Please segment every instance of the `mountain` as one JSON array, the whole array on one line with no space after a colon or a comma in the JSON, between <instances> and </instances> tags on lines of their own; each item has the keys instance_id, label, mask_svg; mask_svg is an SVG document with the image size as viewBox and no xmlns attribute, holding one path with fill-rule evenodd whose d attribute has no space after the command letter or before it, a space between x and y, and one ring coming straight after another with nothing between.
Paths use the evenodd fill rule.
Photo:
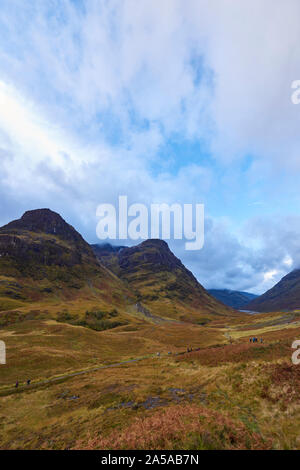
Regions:
<instances>
[{"instance_id":1,"label":"mountain","mask_svg":"<svg viewBox=\"0 0 300 470\"><path fill-rule=\"evenodd\" d=\"M291 310L300 308L300 269L296 269L285 276L272 288L265 293L246 305L246 309L262 312L266 312L282 310Z\"/></svg>"},{"instance_id":2,"label":"mountain","mask_svg":"<svg viewBox=\"0 0 300 470\"><path fill-rule=\"evenodd\" d=\"M257 295L250 293L241 291L237 291L226 289L208 289L208 292L217 299L226 305L232 307L236 309L242 309L251 301L258 297Z\"/></svg>"},{"instance_id":3,"label":"mountain","mask_svg":"<svg viewBox=\"0 0 300 470\"><path fill-rule=\"evenodd\" d=\"M214 317L220 315L234 315L234 311L217 300L208 293L193 275L171 251L166 242L158 239L149 239L133 247L120 247L112 249L103 245L92 245L94 252L104 264L116 274L135 294L139 300L153 314L185 321L205 323Z\"/></svg>"},{"instance_id":4,"label":"mountain","mask_svg":"<svg viewBox=\"0 0 300 470\"><path fill-rule=\"evenodd\" d=\"M124 305L124 298L131 295L121 281L99 262L90 246L74 228L70 225L58 214L48 209L39 209L26 212L20 219L15 220L0 228L0 310L7 307L20 304L24 301L38 301L52 298L63 300L83 298L90 299L96 299L98 304L110 309L114 306Z\"/></svg>"},{"instance_id":5,"label":"mountain","mask_svg":"<svg viewBox=\"0 0 300 470\"><path fill-rule=\"evenodd\" d=\"M0 254L2 259L8 257L16 262L16 268L25 274L29 265L37 263L46 266L56 265L71 267L85 262L90 264L96 266L97 262L91 248L87 242L85 242L81 235L58 214L48 209L39 209L26 212L20 219L11 222L0 228Z\"/></svg>"},{"instance_id":6,"label":"mountain","mask_svg":"<svg viewBox=\"0 0 300 470\"><path fill-rule=\"evenodd\" d=\"M71 322L85 326L86 323L100 329L107 324L111 324L110 317L114 317L114 324L126 324L134 322L158 322L170 319L204 324L221 315L235 315L236 313L213 297L202 287L194 276L170 250L166 242L159 240L148 240L134 247L113 247L109 244L90 246L75 229L58 214L48 209L39 209L26 212L20 219L15 220L0 228L0 312L38 304L38 309L43 304L43 312L55 312L52 317ZM92 304L93 312L87 309Z\"/></svg>"}]
</instances>

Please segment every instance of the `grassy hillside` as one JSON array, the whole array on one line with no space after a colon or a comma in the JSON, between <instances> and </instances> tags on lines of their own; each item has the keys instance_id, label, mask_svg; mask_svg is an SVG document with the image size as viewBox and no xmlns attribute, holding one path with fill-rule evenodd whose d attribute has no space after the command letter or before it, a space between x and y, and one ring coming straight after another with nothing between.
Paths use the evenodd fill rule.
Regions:
<instances>
[{"instance_id":1,"label":"grassy hillside","mask_svg":"<svg viewBox=\"0 0 300 470\"><path fill-rule=\"evenodd\" d=\"M136 331L128 331L123 327L108 331L98 332L84 328L45 320L29 320L2 328L0 338L8 343L8 366L2 366L0 384L0 449L70 449L74 448L93 449L300 449L299 433L300 415L299 387L300 383L299 367L291 364L291 342L300 336L300 316L296 311L293 319L279 313L235 318L234 324L216 323L211 327L174 323L163 325L150 325L137 320ZM264 340L263 344L250 344L249 337L254 334ZM120 361L138 358L142 360L120 364L113 367L106 366ZM18 390L12 386L17 378L21 382ZM193 352L186 353L186 343L193 347ZM58 380L46 383L41 380L53 378ZM33 382L29 387L25 382L29 377ZM79 371L86 371L81 375L72 375ZM96 366L105 367L95 371Z\"/></svg>"}]
</instances>

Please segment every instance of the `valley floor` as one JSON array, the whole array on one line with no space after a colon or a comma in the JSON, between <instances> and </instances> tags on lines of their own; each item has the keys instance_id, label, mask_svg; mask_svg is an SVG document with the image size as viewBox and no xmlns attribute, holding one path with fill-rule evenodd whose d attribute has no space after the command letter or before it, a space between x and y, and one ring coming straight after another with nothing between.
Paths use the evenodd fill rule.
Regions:
<instances>
[{"instance_id":1,"label":"valley floor","mask_svg":"<svg viewBox=\"0 0 300 470\"><path fill-rule=\"evenodd\" d=\"M0 336L7 344L7 364L0 367L0 449L300 449L300 365L293 365L291 361L293 340L300 339L300 314L295 312L291 314L276 313L272 314L246 315L233 319L222 317L204 326L170 321L155 325L137 318L136 324L99 332L49 319L30 319L2 326ZM255 335L260 342L252 344L248 339ZM17 389L13 386L18 379L20 385ZM27 387L26 379L31 379L31 384Z\"/></svg>"}]
</instances>

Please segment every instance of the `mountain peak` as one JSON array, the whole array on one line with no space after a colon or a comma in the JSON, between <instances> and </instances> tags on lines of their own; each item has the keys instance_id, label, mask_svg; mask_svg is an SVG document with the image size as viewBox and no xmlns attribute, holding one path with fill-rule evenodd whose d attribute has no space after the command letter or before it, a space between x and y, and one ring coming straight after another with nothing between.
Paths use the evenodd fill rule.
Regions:
<instances>
[{"instance_id":1,"label":"mountain peak","mask_svg":"<svg viewBox=\"0 0 300 470\"><path fill-rule=\"evenodd\" d=\"M4 226L0 230L2 232L26 231L33 232L41 232L58 236L63 239L78 242L83 241L81 235L57 213L47 208L32 210L25 212L20 219L15 220Z\"/></svg>"},{"instance_id":2,"label":"mountain peak","mask_svg":"<svg viewBox=\"0 0 300 470\"><path fill-rule=\"evenodd\" d=\"M154 239L148 239L139 244L140 247L144 247L151 246L159 248L168 249L169 251L169 247L167 243L163 240L159 239Z\"/></svg>"},{"instance_id":3,"label":"mountain peak","mask_svg":"<svg viewBox=\"0 0 300 470\"><path fill-rule=\"evenodd\" d=\"M29 210L24 213L21 218L23 220L35 218L43 216L46 217L52 218L56 218L62 220L63 220L61 216L57 213L48 208L43 208L39 209Z\"/></svg>"},{"instance_id":4,"label":"mountain peak","mask_svg":"<svg viewBox=\"0 0 300 470\"><path fill-rule=\"evenodd\" d=\"M24 213L20 220L20 224L27 228L31 231L42 231L48 233L56 233L56 229L65 225L68 225L61 216L57 213L46 208L44 209L39 209L27 211Z\"/></svg>"},{"instance_id":5,"label":"mountain peak","mask_svg":"<svg viewBox=\"0 0 300 470\"><path fill-rule=\"evenodd\" d=\"M35 271L41 273L41 270L45 270L47 266L58 266L66 268L71 268L76 265L80 265L82 269L97 269L99 265L93 252L89 245L76 230L63 219L59 214L48 209L38 209L25 212L21 218L13 221L0 228L0 260L3 260L2 264L10 264L11 272L16 268L19 274L30 273Z\"/></svg>"},{"instance_id":6,"label":"mountain peak","mask_svg":"<svg viewBox=\"0 0 300 470\"><path fill-rule=\"evenodd\" d=\"M119 262L120 268L127 268L128 264L132 266L138 266L142 263L143 265L147 264L154 271L164 268L164 269L173 270L179 267L183 267L181 262L171 251L167 243L160 239L149 239L133 247L124 248L119 254Z\"/></svg>"}]
</instances>

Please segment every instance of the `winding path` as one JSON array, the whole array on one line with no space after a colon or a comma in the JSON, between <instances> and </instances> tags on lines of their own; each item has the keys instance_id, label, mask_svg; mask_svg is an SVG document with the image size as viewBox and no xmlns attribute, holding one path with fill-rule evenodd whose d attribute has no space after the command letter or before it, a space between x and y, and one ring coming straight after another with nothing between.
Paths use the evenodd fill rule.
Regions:
<instances>
[{"instance_id":1,"label":"winding path","mask_svg":"<svg viewBox=\"0 0 300 470\"><path fill-rule=\"evenodd\" d=\"M129 363L136 362L156 357L152 355L150 356L146 356L139 358L132 359L112 364L99 366L93 368L70 373L48 379L35 382L31 383L31 385L26 385L17 387L0 389L0 398L14 393L18 393L24 391L37 388L39 386L48 384L56 382L81 375L97 371L104 369L116 367Z\"/></svg>"}]
</instances>

